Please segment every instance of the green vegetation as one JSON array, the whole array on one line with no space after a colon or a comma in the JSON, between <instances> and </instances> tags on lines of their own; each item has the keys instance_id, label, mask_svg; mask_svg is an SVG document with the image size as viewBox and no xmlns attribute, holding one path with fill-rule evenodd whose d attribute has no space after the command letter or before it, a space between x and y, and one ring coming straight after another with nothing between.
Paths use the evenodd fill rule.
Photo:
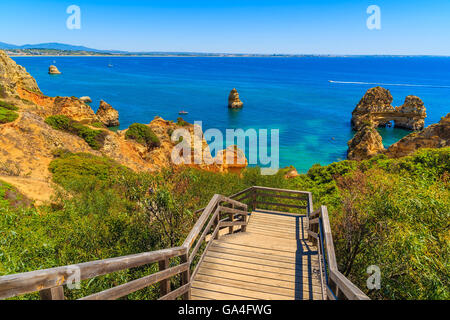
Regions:
<instances>
[{"instance_id":1,"label":"green vegetation","mask_svg":"<svg viewBox=\"0 0 450 320\"><path fill-rule=\"evenodd\" d=\"M0 124L3 124L11 122L16 120L19 116L17 112L14 112L18 110L19 109L15 106L11 104L7 103L3 101L0 101Z\"/></svg>"},{"instance_id":2,"label":"green vegetation","mask_svg":"<svg viewBox=\"0 0 450 320\"><path fill-rule=\"evenodd\" d=\"M56 116L51 116L45 119L46 123L55 129L65 131L78 136L85 140L88 145L95 150L99 150L104 145L104 141L106 136L105 132L101 130L95 130L88 127L80 123L75 121L68 117L64 115L54 115Z\"/></svg>"},{"instance_id":3,"label":"green vegetation","mask_svg":"<svg viewBox=\"0 0 450 320\"><path fill-rule=\"evenodd\" d=\"M160 141L159 139L148 126L138 123L133 123L128 129L125 135L126 139L132 139L146 146L150 149L160 146Z\"/></svg>"},{"instance_id":4,"label":"green vegetation","mask_svg":"<svg viewBox=\"0 0 450 320\"><path fill-rule=\"evenodd\" d=\"M450 148L421 150L413 156L395 160L380 156L363 162L343 161L327 166L314 165L307 173L291 179L284 179L285 169L273 176L261 176L258 168L248 168L242 175L213 173L190 168L165 170L154 174L133 172L110 159L84 154L72 154L58 149L50 166L54 181L61 186L52 205L36 208L24 207L18 208L0 200L0 275L21 272L142 252L180 245L198 217L192 212L206 205L215 193L229 195L253 185L312 191L316 206L327 205L329 210L339 269L373 299L449 299L450 241L448 221L450 221ZM83 281L81 290L65 290L69 299L78 298L141 277L157 270L157 266L151 265ZM380 266L382 274L381 290L366 290L366 268L371 265ZM150 299L156 297L158 285L129 295L128 299ZM178 284L179 278L172 278L174 287ZM35 294L24 297L36 298Z\"/></svg>"},{"instance_id":5,"label":"green vegetation","mask_svg":"<svg viewBox=\"0 0 450 320\"><path fill-rule=\"evenodd\" d=\"M177 123L175 123L179 126L187 126L190 124L183 119L184 118L178 117L177 119Z\"/></svg>"}]
</instances>

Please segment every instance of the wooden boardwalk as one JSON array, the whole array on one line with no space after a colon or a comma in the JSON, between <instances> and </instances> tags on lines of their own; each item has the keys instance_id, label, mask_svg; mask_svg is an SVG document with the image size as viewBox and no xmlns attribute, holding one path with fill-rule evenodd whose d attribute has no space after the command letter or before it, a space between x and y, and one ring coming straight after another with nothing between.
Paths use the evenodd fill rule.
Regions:
<instances>
[{"instance_id":1,"label":"wooden boardwalk","mask_svg":"<svg viewBox=\"0 0 450 320\"><path fill-rule=\"evenodd\" d=\"M241 232L230 235L222 235L219 240L213 241L192 283L191 296L194 300L214 299L219 300L245 300L249 299L276 300L323 299L319 263L319 256L316 248L308 239L307 216L258 210L251 213L245 234Z\"/></svg>"}]
</instances>

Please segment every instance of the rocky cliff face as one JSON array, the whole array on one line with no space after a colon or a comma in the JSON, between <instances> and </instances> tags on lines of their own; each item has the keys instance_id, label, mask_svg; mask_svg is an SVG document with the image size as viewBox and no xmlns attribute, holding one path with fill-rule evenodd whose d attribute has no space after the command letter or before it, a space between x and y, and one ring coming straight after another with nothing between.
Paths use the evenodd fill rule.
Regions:
<instances>
[{"instance_id":1,"label":"rocky cliff face","mask_svg":"<svg viewBox=\"0 0 450 320\"><path fill-rule=\"evenodd\" d=\"M33 78L28 74L24 68L18 65L2 51L0 51L0 101L6 101L18 107L19 118L12 122L0 125L0 178L9 182L17 187L32 199L49 199L50 195L38 195L30 186L39 185L39 190L53 190L51 183L51 175L47 167L53 159L53 152L57 149L64 149L74 153L81 152L89 153L100 156L105 155L136 171L156 171L174 165L171 160L171 153L177 143L172 142L169 133L179 127L176 123L157 117L148 125L161 141L161 146L151 150L132 140L125 139L126 130L117 132L91 127L96 130L102 130L105 134L105 142L99 151L93 150L82 138L66 132L54 129L45 123L45 118L52 115L63 114L88 126L98 121L101 116L104 123L113 124L119 116L105 103L98 117L93 110L80 99L73 97L49 97L42 94ZM217 171L231 171L232 166L218 165L211 166L201 164L192 166L202 169ZM202 148L207 155L210 148L202 136ZM190 125L186 127L193 137L194 133L194 126Z\"/></svg>"},{"instance_id":2,"label":"rocky cliff face","mask_svg":"<svg viewBox=\"0 0 450 320\"><path fill-rule=\"evenodd\" d=\"M424 120L426 117L426 109L421 99L415 96L410 96L406 97L405 102L402 106L395 108L392 106L393 98L389 90L381 87L375 87L368 90L358 104L352 113L352 117L351 122L354 129L358 130L366 124L370 122L376 127L385 126L391 121L395 121L395 126L411 130L422 130L424 127Z\"/></svg>"},{"instance_id":3,"label":"rocky cliff face","mask_svg":"<svg viewBox=\"0 0 450 320\"><path fill-rule=\"evenodd\" d=\"M439 123L431 125L421 132L415 132L408 135L388 148L385 153L389 157L396 158L406 156L413 153L420 148L441 148L450 146L450 113L441 119Z\"/></svg>"},{"instance_id":4,"label":"rocky cliff face","mask_svg":"<svg viewBox=\"0 0 450 320\"><path fill-rule=\"evenodd\" d=\"M34 78L27 73L25 68L21 66L16 64L5 52L0 50L0 98L4 99L18 96L18 89L23 89L40 94L41 92Z\"/></svg>"},{"instance_id":5,"label":"rocky cliff face","mask_svg":"<svg viewBox=\"0 0 450 320\"><path fill-rule=\"evenodd\" d=\"M353 139L348 142L348 154L347 156L349 160L362 160L367 159L384 151L385 150L382 142L382 138L378 132L372 124L368 124L358 130Z\"/></svg>"},{"instance_id":6,"label":"rocky cliff face","mask_svg":"<svg viewBox=\"0 0 450 320\"><path fill-rule=\"evenodd\" d=\"M99 119L105 126L110 127L116 127L120 125L119 120L119 112L112 107L112 106L105 102L105 101L101 100L99 109L97 110L96 114Z\"/></svg>"},{"instance_id":7,"label":"rocky cliff face","mask_svg":"<svg viewBox=\"0 0 450 320\"><path fill-rule=\"evenodd\" d=\"M395 126L401 128L418 131L423 129L425 124L424 120L426 117L426 109L422 100L415 96L409 95L411 96L407 96L403 105L395 109L398 115L395 119Z\"/></svg>"},{"instance_id":8,"label":"rocky cliff face","mask_svg":"<svg viewBox=\"0 0 450 320\"><path fill-rule=\"evenodd\" d=\"M231 108L235 109L237 108L241 108L243 107L243 103L240 99L239 94L235 88L233 89L232 89L229 95L228 102L228 107Z\"/></svg>"}]
</instances>

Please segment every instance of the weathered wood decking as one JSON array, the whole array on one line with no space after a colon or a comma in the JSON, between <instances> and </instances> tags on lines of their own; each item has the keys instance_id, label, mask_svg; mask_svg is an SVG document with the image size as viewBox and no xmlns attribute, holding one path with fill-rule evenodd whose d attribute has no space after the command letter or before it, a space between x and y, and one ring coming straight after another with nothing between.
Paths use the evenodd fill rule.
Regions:
<instances>
[{"instance_id":1,"label":"weathered wood decking","mask_svg":"<svg viewBox=\"0 0 450 320\"><path fill-rule=\"evenodd\" d=\"M276 300L323 299L317 247L308 241L308 228L306 215L278 213L258 209L251 214L246 232L220 236L220 240L213 241L192 283L191 296L194 300L214 299L241 300L253 299Z\"/></svg>"}]
</instances>

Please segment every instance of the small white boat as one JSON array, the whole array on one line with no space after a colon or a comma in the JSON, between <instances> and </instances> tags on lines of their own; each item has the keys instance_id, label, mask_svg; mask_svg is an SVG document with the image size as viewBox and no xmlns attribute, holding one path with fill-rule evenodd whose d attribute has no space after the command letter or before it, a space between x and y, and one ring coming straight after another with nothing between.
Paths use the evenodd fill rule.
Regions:
<instances>
[{"instance_id":1,"label":"small white boat","mask_svg":"<svg viewBox=\"0 0 450 320\"><path fill-rule=\"evenodd\" d=\"M181 115L186 115L189 113L186 111L182 110L181 112L180 110L178 114Z\"/></svg>"}]
</instances>

